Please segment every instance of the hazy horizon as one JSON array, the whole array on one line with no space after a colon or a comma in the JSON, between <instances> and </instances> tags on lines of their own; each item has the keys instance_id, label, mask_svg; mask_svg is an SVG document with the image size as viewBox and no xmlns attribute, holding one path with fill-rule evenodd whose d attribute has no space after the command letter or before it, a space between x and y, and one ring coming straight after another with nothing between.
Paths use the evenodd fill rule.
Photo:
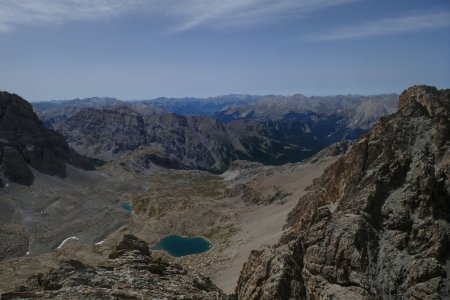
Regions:
<instances>
[{"instance_id":1,"label":"hazy horizon","mask_svg":"<svg viewBox=\"0 0 450 300\"><path fill-rule=\"evenodd\" d=\"M5 0L0 3L0 65L0 89L15 93L31 101L83 98L106 95L120 99L140 99L198 97L204 98L230 94L276 95L290 95L299 93L310 96L359 94L366 95L397 93L414 84L425 84L443 88L450 86L450 2L445 0L424 1L420 0L377 1L361 0L281 0L276 2L265 0L230 0L226 1L188 0L151 0L69 0L61 1L39 0Z\"/></svg>"},{"instance_id":2,"label":"hazy horizon","mask_svg":"<svg viewBox=\"0 0 450 300\"><path fill-rule=\"evenodd\" d=\"M50 102L57 101L55 102L64 101L83 100L87 100L95 98L104 99L113 99L122 101L126 102L141 101L153 101L162 99L166 99L170 100L175 99L199 99L204 100L230 96L242 96L265 97L292 97L296 95L302 95L308 97L325 97L348 96L356 96L368 97L372 96L395 95L399 96L401 92L397 93L393 92L391 93L369 94L351 94L353 93L341 94L307 95L302 93L286 94L285 95L281 94L244 94L232 93L220 95L200 97L192 96L175 97L171 97L161 96L153 98L133 99L120 98L112 96L99 96L79 97L63 99L56 99L40 100L26 99L27 101L32 102Z\"/></svg>"}]
</instances>

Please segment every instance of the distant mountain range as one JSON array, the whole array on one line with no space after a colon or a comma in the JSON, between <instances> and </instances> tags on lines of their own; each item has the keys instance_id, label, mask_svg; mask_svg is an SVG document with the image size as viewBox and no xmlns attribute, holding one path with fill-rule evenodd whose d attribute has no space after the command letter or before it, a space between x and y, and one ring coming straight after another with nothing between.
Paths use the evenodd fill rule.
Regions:
<instances>
[{"instance_id":1,"label":"distant mountain range","mask_svg":"<svg viewBox=\"0 0 450 300\"><path fill-rule=\"evenodd\" d=\"M107 98L93 97L89 98L68 100L57 100L37 102L32 103L34 111L35 111L46 127L51 128L57 127L59 123L64 122L68 118L76 114L81 110L85 108L90 108L113 107L122 105L126 102L113 98Z\"/></svg>"},{"instance_id":2,"label":"distant mountain range","mask_svg":"<svg viewBox=\"0 0 450 300\"><path fill-rule=\"evenodd\" d=\"M151 153L152 160L170 161L172 166L220 171L225 170L232 160L243 159L276 165L288 162L296 162L311 156L330 144L345 139L355 139L370 128L381 117L396 111L397 94L371 96L352 96L307 97L300 94L288 97L279 96L230 95L204 99L196 98L160 98L153 100L131 101L123 101L113 98L93 98L33 103L34 109L45 125L62 133L73 148L81 154L104 161L110 161L126 155L136 158L131 152L143 147L150 149L138 153Z\"/></svg>"},{"instance_id":3,"label":"distant mountain range","mask_svg":"<svg viewBox=\"0 0 450 300\"><path fill-rule=\"evenodd\" d=\"M288 97L282 96L267 96L257 99L251 103L245 104L233 104L226 107L216 113L214 117L225 121L229 121L238 119L255 120L290 120L310 118L311 114L328 116L332 116L345 122L345 126L349 128L359 128L365 130L369 128L382 116L396 112L397 107L398 95L394 94L367 96L349 95L345 96L341 95L337 96L309 97L299 94Z\"/></svg>"},{"instance_id":4,"label":"distant mountain range","mask_svg":"<svg viewBox=\"0 0 450 300\"><path fill-rule=\"evenodd\" d=\"M186 116L196 115L209 116L214 116L219 111L231 105L248 105L261 98L263 96L233 94L215 97L205 98L194 98L190 97L182 98L167 98L163 97L152 100L142 101L138 101L164 110L170 112Z\"/></svg>"},{"instance_id":5,"label":"distant mountain range","mask_svg":"<svg viewBox=\"0 0 450 300\"><path fill-rule=\"evenodd\" d=\"M185 116L211 116L231 105L248 105L263 96L259 96L231 94L222 96L206 98L195 98L191 97L179 98L167 98L163 97L150 100L135 100L125 101L114 98L106 97L94 97L81 99L65 100L58 100L34 102L33 107L46 126L53 127L84 108L102 108L122 106L124 105L131 106L140 111L151 108L152 110L168 112L174 113Z\"/></svg>"},{"instance_id":6,"label":"distant mountain range","mask_svg":"<svg viewBox=\"0 0 450 300\"><path fill-rule=\"evenodd\" d=\"M174 113L185 116L209 116L225 121L237 119L262 119L279 120L292 113L302 113L313 112L319 114L352 116L352 127L368 128L381 116L395 112L397 107L398 95L394 94L375 95L371 96L348 95L309 97L299 94L291 96L284 96L268 95L264 96L232 94L222 96L206 98L195 98L191 97L181 98L160 98L149 100L139 100L125 101L108 97L96 97L80 99L33 102L33 108L44 123L51 127L56 123L73 115L83 108L98 108L115 107L125 105L141 109L150 107L154 110Z\"/></svg>"}]
</instances>

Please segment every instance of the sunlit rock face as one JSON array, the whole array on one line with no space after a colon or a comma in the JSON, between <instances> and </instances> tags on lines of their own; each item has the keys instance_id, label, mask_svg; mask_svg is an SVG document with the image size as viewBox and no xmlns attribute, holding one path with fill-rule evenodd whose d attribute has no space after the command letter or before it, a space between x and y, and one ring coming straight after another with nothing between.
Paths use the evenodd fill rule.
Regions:
<instances>
[{"instance_id":1,"label":"sunlit rock face","mask_svg":"<svg viewBox=\"0 0 450 300\"><path fill-rule=\"evenodd\" d=\"M426 86L413 86L400 95L398 112L377 122L372 130L353 145L349 152L328 168L320 179L313 184L309 193L300 199L296 208L290 213L286 226L287 231L278 245L253 252L242 270L237 289L238 299L437 299L450 297L449 265L450 253L450 144L450 90L440 90Z\"/></svg>"}]
</instances>

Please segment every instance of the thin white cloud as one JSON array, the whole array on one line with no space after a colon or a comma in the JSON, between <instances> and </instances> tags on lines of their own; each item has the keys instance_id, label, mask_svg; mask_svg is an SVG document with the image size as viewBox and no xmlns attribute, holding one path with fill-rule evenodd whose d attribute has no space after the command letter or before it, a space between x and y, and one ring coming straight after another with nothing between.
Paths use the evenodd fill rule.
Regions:
<instances>
[{"instance_id":1,"label":"thin white cloud","mask_svg":"<svg viewBox=\"0 0 450 300\"><path fill-rule=\"evenodd\" d=\"M10 31L15 27L21 25L54 24L58 24L76 21L97 20L106 17L116 16L135 8L143 3L141 0L0 0L0 31Z\"/></svg>"},{"instance_id":2,"label":"thin white cloud","mask_svg":"<svg viewBox=\"0 0 450 300\"><path fill-rule=\"evenodd\" d=\"M303 14L325 8L355 2L361 0L256 0L229 0L225 1L221 0L190 0L184 2L186 7L179 7L179 1L172 1L177 4L166 11L168 13L176 16L182 21L170 31L183 31L202 26L215 27L246 27L275 21L281 19L296 17Z\"/></svg>"},{"instance_id":3,"label":"thin white cloud","mask_svg":"<svg viewBox=\"0 0 450 300\"><path fill-rule=\"evenodd\" d=\"M173 25L169 32L179 32L201 27L212 27L216 28L231 27L246 27L274 21L285 18L295 17L310 12L332 6L345 4L362 0L219 0L0 0L0 31L10 31L20 25L59 24L76 21L98 20L98 19L117 16L134 10L152 14L164 15Z\"/></svg>"},{"instance_id":4,"label":"thin white cloud","mask_svg":"<svg viewBox=\"0 0 450 300\"><path fill-rule=\"evenodd\" d=\"M328 32L320 33L310 36L310 39L316 41L323 41L344 40L362 38L376 36L381 36L397 34L437 28L450 26L450 12L434 12L436 13L431 13L411 15L406 15L395 18L387 18L356 25L340 27Z\"/></svg>"}]
</instances>

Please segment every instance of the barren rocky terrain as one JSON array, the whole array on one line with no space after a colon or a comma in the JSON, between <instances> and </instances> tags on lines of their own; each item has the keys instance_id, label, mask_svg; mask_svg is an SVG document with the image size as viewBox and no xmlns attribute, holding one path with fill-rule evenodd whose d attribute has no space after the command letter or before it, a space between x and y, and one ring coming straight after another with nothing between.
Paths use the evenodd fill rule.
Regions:
<instances>
[{"instance_id":1,"label":"barren rocky terrain","mask_svg":"<svg viewBox=\"0 0 450 300\"><path fill-rule=\"evenodd\" d=\"M24 283L25 279L38 271L44 272L68 259L75 259L89 265L98 265L122 238L123 234L130 233L141 238L151 245L164 236L171 234L207 237L214 246L207 253L174 259L163 252L155 252L154 255L180 264L193 273L211 277L214 283L229 293L233 292L241 269L251 250L278 241L287 216L306 187L345 149L317 156L319 161L272 167L244 161L235 161L227 172L221 175L214 175L204 171L178 170L168 170L155 166L144 172L127 171L120 165L108 164L96 171L90 173L89 177L74 168L65 180L75 190L68 196L61 196L59 202L64 203L80 198L89 210L78 209L79 216L69 215L53 226L58 230L51 230L51 236L56 237L48 254L35 248L25 257L0 260L0 290L9 291L14 287ZM47 177L40 182L39 178L31 188L41 190L40 196L58 194L56 187L48 184ZM14 186L14 193L10 190L6 194L21 198L24 192L20 186ZM124 201L130 201L134 211L132 215L119 206ZM60 249L56 249L65 238L75 235L79 240L68 240ZM89 219L98 221L94 227L89 226ZM71 225L71 218L79 221ZM101 205L114 208L105 210ZM60 219L55 214L54 222ZM76 231L70 231L72 225ZM115 231L110 229L121 227Z\"/></svg>"},{"instance_id":2,"label":"barren rocky terrain","mask_svg":"<svg viewBox=\"0 0 450 300\"><path fill-rule=\"evenodd\" d=\"M109 254L108 260L96 267L86 265L76 260L68 260L59 267L45 274L39 274L29 278L25 286L21 286L17 291L2 294L2 299L139 299L230 299L206 277L188 274L180 265L152 257L148 245L143 241L131 235L125 235L114 251Z\"/></svg>"},{"instance_id":3,"label":"barren rocky terrain","mask_svg":"<svg viewBox=\"0 0 450 300\"><path fill-rule=\"evenodd\" d=\"M6 254L0 262L0 291L7 299L84 297L112 298L166 297L171 298L228 299L227 292L240 299L377 299L382 298L405 299L445 298L449 296L449 183L450 91L415 85L401 94L398 112L377 122L372 130L355 142L342 142L332 145L305 161L275 166L241 160L232 160L226 172L218 175L195 169L147 147L140 147L90 171L64 164L65 176L45 173L25 159L24 163L34 177L31 186L15 182L3 174L4 187L0 189L0 223L1 251ZM148 251L148 246L169 234L205 237L214 246L206 253L175 258L162 251ZM124 107L127 116L140 117ZM123 203L131 204L132 212L127 210ZM93 162L75 154L82 161Z\"/></svg>"},{"instance_id":4,"label":"barren rocky terrain","mask_svg":"<svg viewBox=\"0 0 450 300\"><path fill-rule=\"evenodd\" d=\"M426 86L414 86L404 91L400 96L398 113L380 120L368 134L364 136L342 157L329 167L319 179L315 181L309 193L300 198L297 205L289 215L283 236L276 245L253 251L240 276L237 291L238 299L446 299L450 297L449 265L450 215L450 184L448 179L450 170L450 90L439 90Z\"/></svg>"}]
</instances>

